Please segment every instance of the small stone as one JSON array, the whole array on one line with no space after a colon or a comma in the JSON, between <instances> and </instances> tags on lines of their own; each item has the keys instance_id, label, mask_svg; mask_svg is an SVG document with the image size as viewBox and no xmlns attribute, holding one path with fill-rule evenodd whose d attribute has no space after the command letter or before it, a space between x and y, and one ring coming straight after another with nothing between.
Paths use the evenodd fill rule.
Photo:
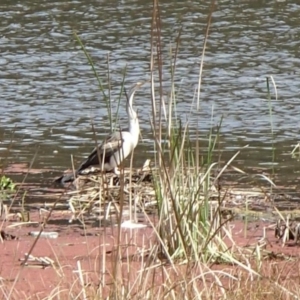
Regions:
<instances>
[{"instance_id":1,"label":"small stone","mask_svg":"<svg viewBox=\"0 0 300 300\"><path fill-rule=\"evenodd\" d=\"M47 238L54 239L58 238L58 233L56 232L42 232L40 236L42 238ZM37 237L39 233L39 231L33 231L29 232L29 234L30 236Z\"/></svg>"}]
</instances>

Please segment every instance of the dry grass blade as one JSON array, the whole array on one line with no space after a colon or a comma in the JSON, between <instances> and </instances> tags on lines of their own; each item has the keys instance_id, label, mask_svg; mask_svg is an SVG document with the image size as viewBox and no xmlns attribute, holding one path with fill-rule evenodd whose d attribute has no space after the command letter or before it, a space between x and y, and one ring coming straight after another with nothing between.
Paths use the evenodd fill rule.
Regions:
<instances>
[{"instance_id":1,"label":"dry grass blade","mask_svg":"<svg viewBox=\"0 0 300 300\"><path fill-rule=\"evenodd\" d=\"M226 164L221 170L218 174L215 180L215 182L219 179L224 172L232 162L239 154L240 153L240 149ZM248 147L249 147L249 145L245 145L245 146L241 148L244 149Z\"/></svg>"},{"instance_id":2,"label":"dry grass blade","mask_svg":"<svg viewBox=\"0 0 300 300\"><path fill-rule=\"evenodd\" d=\"M200 98L201 84L202 74L204 62L205 53L206 49L207 42L209 34L210 27L212 18L212 16L215 6L215 0L212 0L211 3L211 7L210 12L208 17L207 26L205 31L205 35L204 39L203 48L202 52L198 78L199 78L198 82L197 95L197 110L199 110L200 106Z\"/></svg>"}]
</instances>

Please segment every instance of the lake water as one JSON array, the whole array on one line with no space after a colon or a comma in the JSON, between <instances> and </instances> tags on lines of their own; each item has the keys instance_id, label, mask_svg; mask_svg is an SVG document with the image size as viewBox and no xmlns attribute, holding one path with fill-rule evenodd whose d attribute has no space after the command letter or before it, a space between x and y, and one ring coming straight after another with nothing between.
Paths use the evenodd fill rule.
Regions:
<instances>
[{"instance_id":1,"label":"lake water","mask_svg":"<svg viewBox=\"0 0 300 300\"><path fill-rule=\"evenodd\" d=\"M89 64L74 35L76 31L94 62L97 70L107 92L108 88L108 59L109 66L112 107L116 109L125 67L127 89L138 81L149 79L152 3L140 0L122 1L29 1L1 0L0 7L0 80L1 102L0 151L5 164L30 162L38 150L33 168L54 169L41 179L40 175L33 176L33 180L46 182L71 165L71 154L77 162L87 155L94 146L91 124L93 119L99 140L110 132L105 101ZM167 102L170 94L170 50L174 51L179 40L175 79L177 92L177 116L184 122L189 119L191 133L199 129L203 150L207 145L206 139L211 128L215 129L223 115L219 149L222 161L226 161L241 147L249 144L234 163L243 169L276 167L278 184L292 184L297 179L300 165L290 154L299 139L299 117L300 17L300 5L295 1L250 1L219 1L214 12L204 62L200 109L193 104L199 76L199 69L209 6L198 1L161 1L163 72L163 93ZM150 124L151 108L150 86L144 85L138 93L135 101L139 114L143 137L136 151L138 165L153 152L153 141ZM279 98L275 101L275 91L271 81L271 102L267 101L266 77L274 77ZM125 99L123 95L120 110L120 123L126 126ZM272 127L270 113L270 104L272 109ZM275 160L272 151L275 147Z\"/></svg>"}]
</instances>

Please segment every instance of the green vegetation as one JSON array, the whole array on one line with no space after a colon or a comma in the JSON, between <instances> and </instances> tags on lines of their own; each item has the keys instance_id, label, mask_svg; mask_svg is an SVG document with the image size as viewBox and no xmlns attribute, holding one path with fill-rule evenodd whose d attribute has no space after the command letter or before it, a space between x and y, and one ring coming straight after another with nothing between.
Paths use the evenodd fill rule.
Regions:
<instances>
[{"instance_id":1,"label":"green vegetation","mask_svg":"<svg viewBox=\"0 0 300 300\"><path fill-rule=\"evenodd\" d=\"M0 179L0 191L4 193L5 191L9 191L11 192L15 190L15 185L12 180L11 178L7 177L4 175L2 175Z\"/></svg>"},{"instance_id":2,"label":"green vegetation","mask_svg":"<svg viewBox=\"0 0 300 300\"><path fill-rule=\"evenodd\" d=\"M3 205L3 201L8 200L11 195L16 192L16 188L15 184L12 180L12 179L4 175L1 175L0 180L0 209ZM0 210L1 212L1 208Z\"/></svg>"}]
</instances>

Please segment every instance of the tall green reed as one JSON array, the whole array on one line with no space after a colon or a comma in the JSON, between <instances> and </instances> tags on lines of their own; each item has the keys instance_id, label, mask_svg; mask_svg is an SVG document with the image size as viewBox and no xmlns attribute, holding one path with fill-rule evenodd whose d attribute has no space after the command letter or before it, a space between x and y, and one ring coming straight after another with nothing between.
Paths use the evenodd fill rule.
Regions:
<instances>
[{"instance_id":1,"label":"tall green reed","mask_svg":"<svg viewBox=\"0 0 300 300\"><path fill-rule=\"evenodd\" d=\"M176 108L178 100L176 97L177 93L175 82L176 70L176 61L171 61L170 67L171 71L171 89L168 104L168 112L163 119L162 109L163 105L162 78L161 74L163 62L161 36L161 24L158 1L154 1L151 41L152 45L151 64L152 99L152 129L158 157L154 158L158 163L157 177L155 177L155 188L157 197L158 213L159 220L158 224L159 240L163 243L161 249L165 256L171 259L179 258L189 260L207 259L217 255L213 254L213 249L227 249L222 241L220 233L220 217L216 212L220 207L213 208L209 202L213 184L211 178L213 169L217 164L212 161L221 126L218 127L218 133L214 136L210 131L207 155L205 159L199 159L200 153L198 130L196 142L191 141L189 133L190 129L188 120L184 126L178 118L178 112ZM206 31L204 49L207 40L211 18L210 14ZM203 55L202 57L198 89L200 89L201 76L203 67ZM174 56L176 60L179 47L177 43ZM198 90L197 109L199 108L200 94ZM154 86L159 86L157 96ZM156 99L159 99L157 108ZM204 162L201 166L200 161Z\"/></svg>"}]
</instances>

